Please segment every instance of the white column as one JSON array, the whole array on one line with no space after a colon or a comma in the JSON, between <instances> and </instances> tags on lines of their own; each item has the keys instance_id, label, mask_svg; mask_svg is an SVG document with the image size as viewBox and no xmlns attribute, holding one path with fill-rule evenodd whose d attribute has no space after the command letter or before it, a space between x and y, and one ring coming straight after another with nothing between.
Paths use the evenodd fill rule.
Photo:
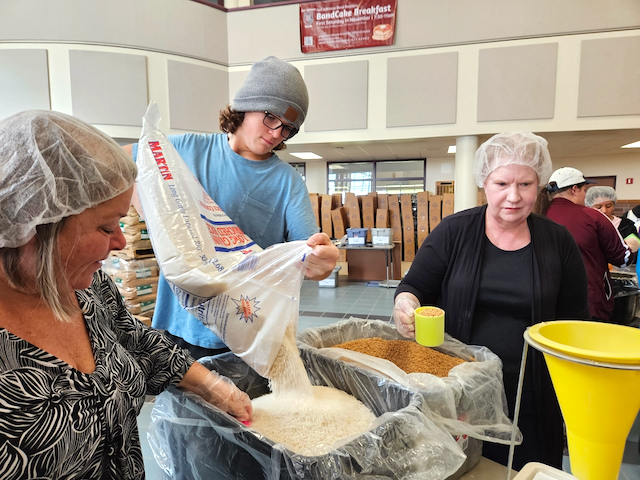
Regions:
<instances>
[{"instance_id":1,"label":"white column","mask_svg":"<svg viewBox=\"0 0 640 480\"><path fill-rule=\"evenodd\" d=\"M478 136L463 136L456 139L455 172L454 207L455 212L477 206L477 186L473 174L473 159L478 146Z\"/></svg>"}]
</instances>

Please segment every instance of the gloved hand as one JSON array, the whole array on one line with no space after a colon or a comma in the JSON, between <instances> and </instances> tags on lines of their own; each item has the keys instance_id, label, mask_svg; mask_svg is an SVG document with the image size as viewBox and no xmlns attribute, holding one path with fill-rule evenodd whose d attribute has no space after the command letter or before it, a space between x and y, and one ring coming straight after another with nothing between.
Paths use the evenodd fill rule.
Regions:
<instances>
[{"instance_id":1,"label":"gloved hand","mask_svg":"<svg viewBox=\"0 0 640 480\"><path fill-rule=\"evenodd\" d=\"M214 372L209 370L196 361L190 368L185 376L178 386L196 393L209 403L213 405L235 417L240 421L244 422L251 420L252 408L251 401L247 394L238 389L231 380Z\"/></svg>"},{"instance_id":2,"label":"gloved hand","mask_svg":"<svg viewBox=\"0 0 640 480\"><path fill-rule=\"evenodd\" d=\"M399 333L405 337L410 338L415 338L415 323L414 310L420 307L420 303L415 295L407 292L403 292L396 296L392 316L395 322L396 327Z\"/></svg>"}]
</instances>

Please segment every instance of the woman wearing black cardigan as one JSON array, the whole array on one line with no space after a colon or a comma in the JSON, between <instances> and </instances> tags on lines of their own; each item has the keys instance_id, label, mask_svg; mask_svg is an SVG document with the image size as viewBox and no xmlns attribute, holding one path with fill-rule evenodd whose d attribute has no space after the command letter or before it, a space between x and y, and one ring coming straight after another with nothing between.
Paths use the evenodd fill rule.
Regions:
<instances>
[{"instance_id":1,"label":"woman wearing black cardigan","mask_svg":"<svg viewBox=\"0 0 640 480\"><path fill-rule=\"evenodd\" d=\"M393 316L398 330L408 338L415 335L413 311L421 305L436 305L446 310L446 332L467 344L485 345L501 358L509 413L513 416L520 364L524 342L523 334L527 327L539 322L560 319L590 319L587 298L587 278L582 258L573 238L566 228L532 212L539 187L547 182L552 168L546 140L532 133L516 132L496 135L479 147L474 160L474 173L477 184L485 189L487 205L466 210L447 217L429 235L419 250L409 271L397 289ZM561 468L564 441L562 418L542 356L533 352L527 365L519 423L524 439L522 445L516 447L513 467L519 469L526 463L536 461ZM506 465L508 458L508 446L484 443L483 456Z\"/></svg>"}]
</instances>

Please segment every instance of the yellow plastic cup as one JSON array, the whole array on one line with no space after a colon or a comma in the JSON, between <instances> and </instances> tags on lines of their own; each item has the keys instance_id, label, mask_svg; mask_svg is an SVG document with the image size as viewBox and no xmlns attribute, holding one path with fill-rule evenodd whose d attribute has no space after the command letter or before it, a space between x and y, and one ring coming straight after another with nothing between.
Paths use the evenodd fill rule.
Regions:
<instances>
[{"instance_id":1,"label":"yellow plastic cup","mask_svg":"<svg viewBox=\"0 0 640 480\"><path fill-rule=\"evenodd\" d=\"M640 367L640 334L640 329L598 322L578 321L555 321L534 325L528 330L531 339L552 350L557 351L560 355L544 354L566 425L570 461L572 473L579 479L598 480L617 480L627 436L640 408ZM607 367L599 366L597 362L607 362Z\"/></svg>"},{"instance_id":2,"label":"yellow plastic cup","mask_svg":"<svg viewBox=\"0 0 640 480\"><path fill-rule=\"evenodd\" d=\"M426 306L417 308L414 313L415 319L415 328L416 342L424 346L432 347L441 345L444 341L445 312L441 308L430 306Z\"/></svg>"}]
</instances>

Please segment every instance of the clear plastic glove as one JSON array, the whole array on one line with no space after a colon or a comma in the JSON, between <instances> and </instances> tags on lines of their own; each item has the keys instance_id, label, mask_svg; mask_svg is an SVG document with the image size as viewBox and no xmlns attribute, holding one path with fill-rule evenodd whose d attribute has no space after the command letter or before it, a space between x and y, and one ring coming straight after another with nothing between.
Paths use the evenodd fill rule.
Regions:
<instances>
[{"instance_id":1,"label":"clear plastic glove","mask_svg":"<svg viewBox=\"0 0 640 480\"><path fill-rule=\"evenodd\" d=\"M178 386L186 389L200 396L209 403L237 418L241 422L251 421L252 407L249 396L236 387L234 383L229 379L214 372L209 370L196 361L190 368L185 376Z\"/></svg>"},{"instance_id":2,"label":"clear plastic glove","mask_svg":"<svg viewBox=\"0 0 640 480\"><path fill-rule=\"evenodd\" d=\"M327 278L332 272L336 265L336 262L339 256L339 251L326 233L316 233L307 240L307 245L313 249L308 261L307 270L304 275L311 280L321 280Z\"/></svg>"},{"instance_id":3,"label":"clear plastic glove","mask_svg":"<svg viewBox=\"0 0 640 480\"><path fill-rule=\"evenodd\" d=\"M415 318L414 314L415 310L420 307L420 303L415 295L407 292L401 292L395 299L394 307L392 312L392 316L395 322L396 328L401 335L408 338L415 338Z\"/></svg>"}]
</instances>

